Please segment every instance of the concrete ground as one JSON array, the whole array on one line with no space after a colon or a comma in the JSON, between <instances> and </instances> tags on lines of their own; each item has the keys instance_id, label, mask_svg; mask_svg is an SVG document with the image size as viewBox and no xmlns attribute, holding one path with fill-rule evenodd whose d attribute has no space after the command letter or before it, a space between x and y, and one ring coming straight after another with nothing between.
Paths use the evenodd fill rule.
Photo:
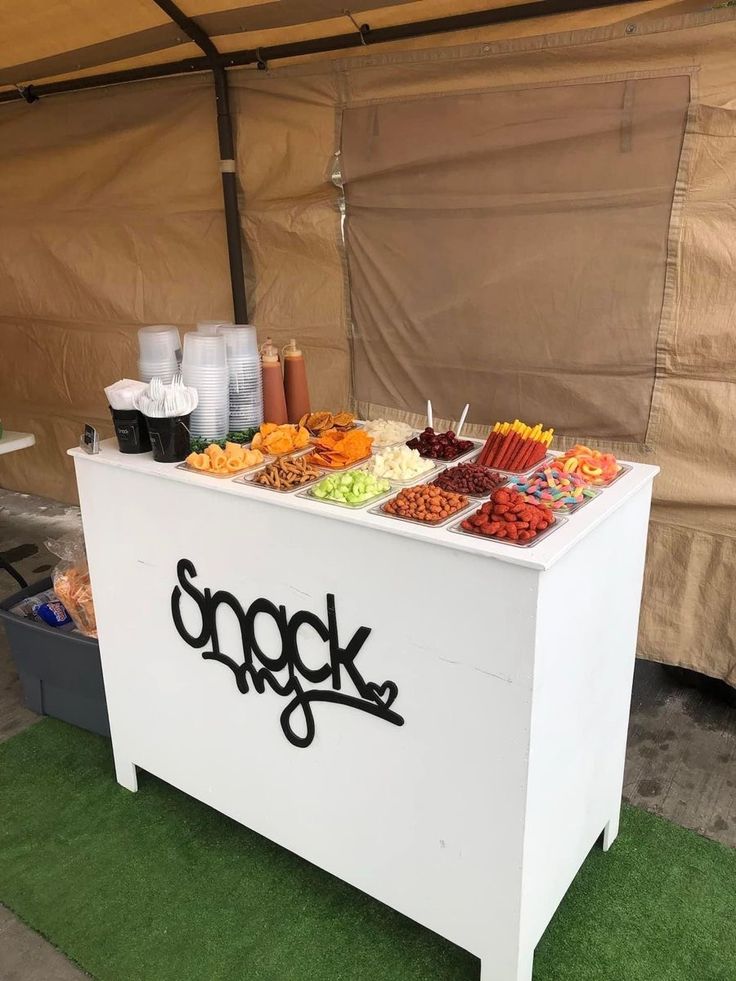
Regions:
<instances>
[{"instance_id":1,"label":"concrete ground","mask_svg":"<svg viewBox=\"0 0 736 981\"><path fill-rule=\"evenodd\" d=\"M736 692L712 683L694 687L692 678L640 660L636 666L624 792L626 801L736 849ZM80 526L78 510L49 501L0 490L0 555L12 563L30 583L45 576L56 561L43 542ZM76 981L88 977L46 941L23 924L9 911L0 905L0 981ZM39 719L25 708L4 635L0 629L0 740L11 737ZM18 589L14 581L5 573L0 571L0 600Z\"/></svg>"}]
</instances>

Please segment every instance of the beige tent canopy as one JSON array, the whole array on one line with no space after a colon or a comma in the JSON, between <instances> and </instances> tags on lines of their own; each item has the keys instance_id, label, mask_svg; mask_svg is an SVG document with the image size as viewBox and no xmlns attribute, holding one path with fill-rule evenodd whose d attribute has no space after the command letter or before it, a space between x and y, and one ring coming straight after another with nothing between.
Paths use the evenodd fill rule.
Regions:
<instances>
[{"instance_id":1,"label":"beige tent canopy","mask_svg":"<svg viewBox=\"0 0 736 981\"><path fill-rule=\"evenodd\" d=\"M499 417L555 425L560 447L581 439L663 468L656 485L640 642L643 656L698 669L736 684L736 642L731 584L736 574L736 452L730 422L736 406L736 9L692 2L605 4L593 0L372 2L370 10L322 0L241 3L230 9L220 0L74 0L56 5L30 0L3 12L0 54L0 412L6 427L36 432L37 446L0 463L1 486L73 500L73 472L65 454L87 420L110 432L102 385L135 372L136 329L146 323L175 323L186 329L202 319L245 317L281 342L296 333L307 354L315 403L419 420L428 395L449 423L467 399L478 435Z\"/></svg>"}]
</instances>

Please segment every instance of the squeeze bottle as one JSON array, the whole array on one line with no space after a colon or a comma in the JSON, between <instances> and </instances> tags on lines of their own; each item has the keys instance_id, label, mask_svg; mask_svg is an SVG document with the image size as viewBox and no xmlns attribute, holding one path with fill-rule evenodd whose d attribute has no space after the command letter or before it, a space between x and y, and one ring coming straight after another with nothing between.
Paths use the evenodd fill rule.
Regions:
<instances>
[{"instance_id":1,"label":"squeeze bottle","mask_svg":"<svg viewBox=\"0 0 736 981\"><path fill-rule=\"evenodd\" d=\"M305 363L302 351L297 348L295 339L293 337L283 350L284 360L284 384L288 418L289 422L295 424L306 414L310 412L310 403Z\"/></svg>"},{"instance_id":2,"label":"squeeze bottle","mask_svg":"<svg viewBox=\"0 0 736 981\"><path fill-rule=\"evenodd\" d=\"M287 423L287 409L284 388L284 383L278 349L269 336L261 348L264 421L281 425Z\"/></svg>"}]
</instances>

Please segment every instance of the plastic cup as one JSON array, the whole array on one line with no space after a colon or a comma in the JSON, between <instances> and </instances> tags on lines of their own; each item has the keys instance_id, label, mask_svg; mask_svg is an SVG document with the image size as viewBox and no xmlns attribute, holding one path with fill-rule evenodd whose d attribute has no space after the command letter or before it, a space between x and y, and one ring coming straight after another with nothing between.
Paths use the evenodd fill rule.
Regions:
<instances>
[{"instance_id":1,"label":"plastic cup","mask_svg":"<svg viewBox=\"0 0 736 981\"><path fill-rule=\"evenodd\" d=\"M178 357L178 353L181 351L181 341L178 328L173 325L152 325L143 327L138 330L138 336L140 356L141 361L154 361L163 360L173 355Z\"/></svg>"},{"instance_id":2,"label":"plastic cup","mask_svg":"<svg viewBox=\"0 0 736 981\"><path fill-rule=\"evenodd\" d=\"M153 377L159 377L166 384L170 384L173 380L174 376L179 369L177 364L175 363L166 367L161 367L157 366L153 368L149 368L139 363L139 379L144 382L149 383Z\"/></svg>"},{"instance_id":3,"label":"plastic cup","mask_svg":"<svg viewBox=\"0 0 736 981\"><path fill-rule=\"evenodd\" d=\"M221 327L225 326L229 326L232 322L222 321L203 321L196 324L196 332L206 335L211 336L217 335Z\"/></svg>"},{"instance_id":4,"label":"plastic cup","mask_svg":"<svg viewBox=\"0 0 736 981\"><path fill-rule=\"evenodd\" d=\"M218 335L211 335L195 332L189 332L184 339L183 365L187 368L227 366L227 359L225 337Z\"/></svg>"},{"instance_id":5,"label":"plastic cup","mask_svg":"<svg viewBox=\"0 0 736 981\"><path fill-rule=\"evenodd\" d=\"M260 360L256 330L252 325L222 325L219 330L220 334L225 337L228 359L237 358L251 358Z\"/></svg>"}]
</instances>

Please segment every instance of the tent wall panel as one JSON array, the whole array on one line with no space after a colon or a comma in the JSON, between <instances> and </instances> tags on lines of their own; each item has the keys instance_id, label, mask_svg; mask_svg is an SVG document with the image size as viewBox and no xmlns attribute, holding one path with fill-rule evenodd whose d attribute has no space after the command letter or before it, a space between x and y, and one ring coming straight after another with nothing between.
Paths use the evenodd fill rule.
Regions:
<instances>
[{"instance_id":1,"label":"tent wall panel","mask_svg":"<svg viewBox=\"0 0 736 981\"><path fill-rule=\"evenodd\" d=\"M612 441L619 452L663 467L658 481L640 637L643 654L735 680L736 660L730 590L736 508L732 483L736 454L731 432L734 404L736 280L733 273L736 244L736 11L723 11L641 23L627 33L634 8L559 18L557 30L568 24L586 29L562 35L548 23L469 32L467 45L447 36L264 72L247 70L231 73L248 267L251 320L281 343L296 333L307 352L315 403L341 407L352 392L349 293L340 231L339 148L339 118L352 105L509 87L569 84L587 79L692 73L691 144L671 281L672 321L659 354L658 421L653 453L632 442ZM0 485L71 500L75 489L64 449L76 441L83 420L107 423L102 385L135 369L135 329L141 323L172 322L186 328L200 319L231 315L211 84L207 77L191 77L78 93L0 109L0 338L0 384L5 425L37 432L38 446L0 461ZM476 433L492 419L476 418Z\"/></svg>"},{"instance_id":2,"label":"tent wall panel","mask_svg":"<svg viewBox=\"0 0 736 981\"><path fill-rule=\"evenodd\" d=\"M719 677L734 677L733 629L725 603L703 592L696 611L692 591L683 590L684 604L672 608L673 626L665 635L661 632L662 584L701 578L728 549L736 528L736 502L732 482L736 452L729 430L734 408L733 312L736 308L736 278L731 274L736 237L736 168L733 157L736 140L736 17L723 13L683 18L671 32L654 22L637 34L626 35L624 27L502 42L488 32L488 42L383 56L373 55L264 73L242 73L234 78L244 106L249 146L258 147L257 160L241 157L241 174L246 191L249 219L257 212L249 237L260 270L271 282L283 265L284 237L296 231L295 216L303 214L307 202L321 201L320 245L314 231L293 234L288 255L303 258L316 252L322 257L317 283L325 310L343 310L339 328L330 320L334 337L350 337L349 290L339 248L339 202L330 179L344 162L330 155L339 145L339 118L344 107L493 88L558 84L603 77L691 74L693 91L687 164L681 194L680 231L673 246L672 317L661 348L657 388L658 418L652 453L636 442L605 439L599 443L632 458L660 464L663 472L655 485L657 529L671 529L679 544L676 550L660 545L662 538L653 535L641 627L641 648L646 656L687 665ZM303 318L283 280L277 289L256 288L258 318L276 324L286 309L298 325ZM695 617L702 632L700 644L679 642L676 631L689 617ZM396 407L394 416L418 422L419 416ZM286 121L295 124L274 143L273 125L283 130ZM362 413L381 409L376 403L360 402ZM480 435L489 419L479 419L471 430ZM465 392L458 388L453 404L462 405ZM578 434L572 432L559 443L568 446ZM273 226L264 235L267 211Z\"/></svg>"},{"instance_id":3,"label":"tent wall panel","mask_svg":"<svg viewBox=\"0 0 736 981\"><path fill-rule=\"evenodd\" d=\"M0 240L0 327L5 355L0 361L3 422L7 428L35 431L37 448L1 459L0 484L72 501L76 495L72 470L62 448L77 442L84 420L97 424L106 435L111 429L102 386L136 371L136 329L143 323L170 322L185 326L200 317L226 316L230 305L212 93L209 79L198 77L68 94L34 104L4 106L0 114L0 210L3 216Z\"/></svg>"}]
</instances>

